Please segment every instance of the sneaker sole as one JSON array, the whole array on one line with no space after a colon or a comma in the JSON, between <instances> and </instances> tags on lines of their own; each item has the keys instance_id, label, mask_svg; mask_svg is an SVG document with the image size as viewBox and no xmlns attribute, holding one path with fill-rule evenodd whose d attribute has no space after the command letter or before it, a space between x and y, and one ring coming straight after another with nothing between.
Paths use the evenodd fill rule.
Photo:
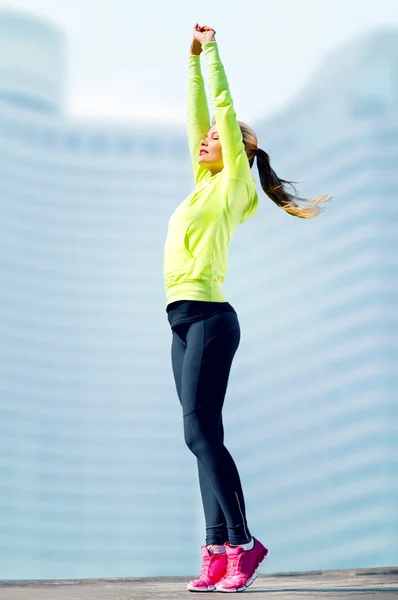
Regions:
<instances>
[{"instance_id":1,"label":"sneaker sole","mask_svg":"<svg viewBox=\"0 0 398 600\"><path fill-rule=\"evenodd\" d=\"M254 582L258 575L258 570L259 566L268 555L269 553L268 551L260 560L257 565L255 570L254 570L253 574L246 584L246 585L240 588L235 588L231 589L227 588L223 588L222 585L223 584L219 585L216 584L216 588L215 586L216 591L224 592L228 593L229 592L239 592L244 591Z\"/></svg>"},{"instance_id":2,"label":"sneaker sole","mask_svg":"<svg viewBox=\"0 0 398 600\"><path fill-rule=\"evenodd\" d=\"M213 586L201 587L202 588L198 587L191 586L188 582L187 586L187 590L193 592L211 592L216 590L216 588L213 584Z\"/></svg>"}]
</instances>

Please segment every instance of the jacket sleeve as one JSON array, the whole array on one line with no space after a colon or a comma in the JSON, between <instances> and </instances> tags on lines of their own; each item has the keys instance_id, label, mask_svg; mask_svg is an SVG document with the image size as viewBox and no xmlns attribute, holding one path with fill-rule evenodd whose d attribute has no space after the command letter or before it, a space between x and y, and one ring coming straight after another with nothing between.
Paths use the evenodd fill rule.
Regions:
<instances>
[{"instance_id":1,"label":"jacket sleeve","mask_svg":"<svg viewBox=\"0 0 398 600\"><path fill-rule=\"evenodd\" d=\"M206 59L210 94L216 123L222 149L224 168L228 177L250 181L251 177L250 166L243 142L242 135L237 118L224 68L219 55L218 42L212 41L201 45Z\"/></svg>"},{"instance_id":2,"label":"jacket sleeve","mask_svg":"<svg viewBox=\"0 0 398 600\"><path fill-rule=\"evenodd\" d=\"M228 181L226 205L227 210L232 223L236 224L242 224L256 214L258 207L258 196L256 191L252 186L242 179L229 178Z\"/></svg>"},{"instance_id":3,"label":"jacket sleeve","mask_svg":"<svg viewBox=\"0 0 398 600\"><path fill-rule=\"evenodd\" d=\"M188 67L188 108L187 131L192 168L196 185L204 176L209 174L208 170L201 166L198 162L200 143L204 139L210 128L210 119L204 84L204 80L201 72L200 55L190 55Z\"/></svg>"}]
</instances>

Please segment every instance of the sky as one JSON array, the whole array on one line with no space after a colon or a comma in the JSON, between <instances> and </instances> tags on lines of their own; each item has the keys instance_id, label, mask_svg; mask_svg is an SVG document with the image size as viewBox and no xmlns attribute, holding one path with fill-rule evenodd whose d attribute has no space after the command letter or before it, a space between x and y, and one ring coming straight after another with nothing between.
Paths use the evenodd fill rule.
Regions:
<instances>
[{"instance_id":1,"label":"sky","mask_svg":"<svg viewBox=\"0 0 398 600\"><path fill-rule=\"evenodd\" d=\"M187 61L193 26L196 22L215 28L221 58L225 68L238 117L247 123L270 117L287 106L331 51L365 32L384 27L398 26L398 0L231 0L150 0L0 0L0 8L17 9L46 19L58 26L66 34L67 65L66 110L75 119L114 122L158 122L182 124L186 122L186 87ZM202 53L203 74L207 76Z\"/></svg>"}]
</instances>

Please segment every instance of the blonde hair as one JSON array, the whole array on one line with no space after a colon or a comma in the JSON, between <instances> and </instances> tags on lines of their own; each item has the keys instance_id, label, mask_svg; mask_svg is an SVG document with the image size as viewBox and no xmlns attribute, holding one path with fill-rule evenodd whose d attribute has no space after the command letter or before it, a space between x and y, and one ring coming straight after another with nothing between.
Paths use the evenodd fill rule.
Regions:
<instances>
[{"instance_id":1,"label":"blonde hair","mask_svg":"<svg viewBox=\"0 0 398 600\"><path fill-rule=\"evenodd\" d=\"M240 127L245 148L249 160L250 168L253 165L255 156L257 156L257 165L262 189L272 201L288 213L299 218L312 218L318 215L323 209L319 204L328 202L334 198L325 195L310 199L305 199L297 196L297 192L293 185L293 182L284 180L279 178L271 167L269 155L263 150L258 147L258 140L256 135L252 129L244 122L238 121ZM289 184L295 191L294 195L287 192L284 186ZM300 201L309 204L308 206L301 206L295 201Z\"/></svg>"}]
</instances>

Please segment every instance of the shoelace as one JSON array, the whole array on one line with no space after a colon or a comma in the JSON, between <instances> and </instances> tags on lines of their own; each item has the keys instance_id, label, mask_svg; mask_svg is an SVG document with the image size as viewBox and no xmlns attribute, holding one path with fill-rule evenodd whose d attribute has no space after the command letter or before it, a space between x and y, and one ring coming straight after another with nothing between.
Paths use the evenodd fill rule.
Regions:
<instances>
[{"instance_id":1,"label":"shoelace","mask_svg":"<svg viewBox=\"0 0 398 600\"><path fill-rule=\"evenodd\" d=\"M210 561L210 556L208 555L209 556L204 556L203 560L201 573L200 576L201 577L206 575L206 571L208 567L209 559Z\"/></svg>"},{"instance_id":2,"label":"shoelace","mask_svg":"<svg viewBox=\"0 0 398 600\"><path fill-rule=\"evenodd\" d=\"M238 571L238 568L240 556L238 556L234 558L228 558L227 571L226 575L228 576L232 575L236 575Z\"/></svg>"}]
</instances>

